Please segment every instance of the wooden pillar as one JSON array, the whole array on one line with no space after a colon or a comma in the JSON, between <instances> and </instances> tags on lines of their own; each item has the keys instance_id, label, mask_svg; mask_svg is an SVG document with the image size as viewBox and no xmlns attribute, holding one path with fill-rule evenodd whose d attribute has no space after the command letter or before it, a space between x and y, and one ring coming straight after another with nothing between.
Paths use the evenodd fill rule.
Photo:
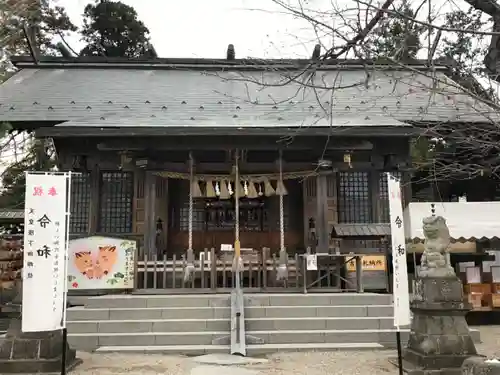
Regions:
<instances>
[{"instance_id":1,"label":"wooden pillar","mask_svg":"<svg viewBox=\"0 0 500 375\"><path fill-rule=\"evenodd\" d=\"M149 257L156 253L156 222L155 218L156 194L156 176L150 171L146 171L145 176L145 184L144 188L145 200L145 219L144 242L145 252Z\"/></svg>"},{"instance_id":2,"label":"wooden pillar","mask_svg":"<svg viewBox=\"0 0 500 375\"><path fill-rule=\"evenodd\" d=\"M168 179L162 177L156 176L156 190L155 213L154 222L156 243L157 251L165 251L167 246L168 234L169 210L168 187ZM158 232L157 224L160 219L162 223L162 231Z\"/></svg>"},{"instance_id":3,"label":"wooden pillar","mask_svg":"<svg viewBox=\"0 0 500 375\"><path fill-rule=\"evenodd\" d=\"M402 179L401 183L403 187L402 189L403 191L403 211L410 202L411 204L412 198L411 175L409 172L408 172L402 172Z\"/></svg>"},{"instance_id":4,"label":"wooden pillar","mask_svg":"<svg viewBox=\"0 0 500 375\"><path fill-rule=\"evenodd\" d=\"M376 223L380 223L382 220L383 205L388 204L388 200L384 201L381 200L380 191L380 175L383 171L376 170L372 170L369 175L370 197L372 222Z\"/></svg>"},{"instance_id":5,"label":"wooden pillar","mask_svg":"<svg viewBox=\"0 0 500 375\"><path fill-rule=\"evenodd\" d=\"M48 138L43 138L41 139L35 139L33 140L34 144L34 147L36 151L36 155L37 165L36 170L39 171L48 171L48 170L50 166L50 159L47 153Z\"/></svg>"},{"instance_id":6,"label":"wooden pillar","mask_svg":"<svg viewBox=\"0 0 500 375\"><path fill-rule=\"evenodd\" d=\"M327 173L320 173L316 176L316 201L317 205L316 214L316 233L318 240L318 248L317 252L324 253L328 252L329 245L329 241L330 233L328 233L328 210L327 203L328 199L327 184Z\"/></svg>"},{"instance_id":7,"label":"wooden pillar","mask_svg":"<svg viewBox=\"0 0 500 375\"><path fill-rule=\"evenodd\" d=\"M89 225L88 234L90 235L98 233L99 220L100 190L101 187L100 178L101 173L97 162L92 168L90 172L91 187L90 198L90 202Z\"/></svg>"},{"instance_id":8,"label":"wooden pillar","mask_svg":"<svg viewBox=\"0 0 500 375\"><path fill-rule=\"evenodd\" d=\"M133 210L133 218L132 229L133 233L140 234L144 235L145 229L145 193L144 189L145 177L145 171L139 168L134 174L134 187Z\"/></svg>"}]
</instances>

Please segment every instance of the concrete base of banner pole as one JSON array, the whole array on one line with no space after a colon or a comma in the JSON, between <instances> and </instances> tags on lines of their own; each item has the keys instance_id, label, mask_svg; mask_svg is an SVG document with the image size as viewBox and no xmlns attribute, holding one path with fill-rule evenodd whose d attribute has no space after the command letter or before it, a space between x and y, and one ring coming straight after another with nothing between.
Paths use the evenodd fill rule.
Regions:
<instances>
[{"instance_id":1,"label":"concrete base of banner pole","mask_svg":"<svg viewBox=\"0 0 500 375\"><path fill-rule=\"evenodd\" d=\"M61 373L62 331L45 332L25 333L21 332L21 319L17 318L12 320L9 328L5 337L0 338L0 374L44 373ZM76 351L71 349L67 345L66 352L66 366L68 371L79 365L82 361L76 358Z\"/></svg>"},{"instance_id":2,"label":"concrete base of banner pole","mask_svg":"<svg viewBox=\"0 0 500 375\"><path fill-rule=\"evenodd\" d=\"M472 308L463 298L463 287L461 281L455 276L449 277L429 277L416 279L415 297L411 304L411 309L413 316L409 341L406 349L403 354L404 361L403 366L406 373L413 375L428 374L457 375L461 374L461 367L465 360L472 356L477 356L477 352L464 315Z\"/></svg>"}]
</instances>

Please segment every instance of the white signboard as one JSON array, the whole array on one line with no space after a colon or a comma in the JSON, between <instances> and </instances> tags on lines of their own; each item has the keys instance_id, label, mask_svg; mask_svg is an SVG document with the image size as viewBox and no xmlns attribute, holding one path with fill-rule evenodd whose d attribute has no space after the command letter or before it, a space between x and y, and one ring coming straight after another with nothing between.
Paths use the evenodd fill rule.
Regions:
<instances>
[{"instance_id":1,"label":"white signboard","mask_svg":"<svg viewBox=\"0 0 500 375\"><path fill-rule=\"evenodd\" d=\"M234 251L233 246L234 245L228 244L221 244L221 251L226 252L230 252Z\"/></svg>"},{"instance_id":2,"label":"white signboard","mask_svg":"<svg viewBox=\"0 0 500 375\"><path fill-rule=\"evenodd\" d=\"M394 326L399 329L399 327L409 325L411 318L409 300L409 292L405 238L405 233L404 228L400 181L390 173L387 173L390 217L391 223L392 252L393 274L394 313Z\"/></svg>"},{"instance_id":3,"label":"white signboard","mask_svg":"<svg viewBox=\"0 0 500 375\"><path fill-rule=\"evenodd\" d=\"M69 180L69 174L28 174L26 176L24 254L22 305L22 332L37 332L58 330L65 327L66 263L65 255L67 248L67 213L69 209L67 191Z\"/></svg>"},{"instance_id":4,"label":"white signboard","mask_svg":"<svg viewBox=\"0 0 500 375\"><path fill-rule=\"evenodd\" d=\"M306 258L306 269L309 270L317 270L317 255L315 254L308 254Z\"/></svg>"}]
</instances>

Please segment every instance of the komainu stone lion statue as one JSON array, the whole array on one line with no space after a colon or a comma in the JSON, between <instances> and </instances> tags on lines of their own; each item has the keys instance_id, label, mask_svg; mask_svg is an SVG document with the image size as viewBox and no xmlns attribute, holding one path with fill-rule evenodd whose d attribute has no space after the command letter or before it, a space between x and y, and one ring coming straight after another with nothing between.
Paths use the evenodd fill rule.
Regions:
<instances>
[{"instance_id":1,"label":"komainu stone lion statue","mask_svg":"<svg viewBox=\"0 0 500 375\"><path fill-rule=\"evenodd\" d=\"M431 216L423 219L423 231L425 239L424 246L424 252L421 259L421 266L419 276L423 278L428 277L456 277L455 271L449 262L448 249L450 242L450 234L445 219L440 216Z\"/></svg>"}]
</instances>

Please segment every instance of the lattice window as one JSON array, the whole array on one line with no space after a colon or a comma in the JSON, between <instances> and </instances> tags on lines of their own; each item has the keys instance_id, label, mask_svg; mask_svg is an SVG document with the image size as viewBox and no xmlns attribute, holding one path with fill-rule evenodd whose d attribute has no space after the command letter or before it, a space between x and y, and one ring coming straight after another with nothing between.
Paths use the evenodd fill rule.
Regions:
<instances>
[{"instance_id":1,"label":"lattice window","mask_svg":"<svg viewBox=\"0 0 500 375\"><path fill-rule=\"evenodd\" d=\"M224 201L208 200L195 200L193 206L193 231L233 231L235 226L235 213L234 202L231 200ZM249 207L242 202L240 208L240 231L260 231L268 229L267 209L265 207ZM184 203L179 210L179 226L181 231L188 231L189 227L189 203ZM285 225L287 225L288 218L285 213Z\"/></svg>"},{"instance_id":2,"label":"lattice window","mask_svg":"<svg viewBox=\"0 0 500 375\"><path fill-rule=\"evenodd\" d=\"M70 233L86 233L89 228L89 217L91 201L91 183L90 174L86 173L79 175L72 175L71 182L71 205L70 209L71 213L70 218Z\"/></svg>"},{"instance_id":3,"label":"lattice window","mask_svg":"<svg viewBox=\"0 0 500 375\"><path fill-rule=\"evenodd\" d=\"M103 172L101 175L101 191L100 212L99 231L105 233L132 233L132 212L133 190L133 181L134 183L133 173L129 172Z\"/></svg>"},{"instance_id":4,"label":"lattice window","mask_svg":"<svg viewBox=\"0 0 500 375\"><path fill-rule=\"evenodd\" d=\"M339 208L338 213L339 219L339 223L370 223L372 220L372 216L369 181L369 172L340 172L339 175L338 204Z\"/></svg>"},{"instance_id":5,"label":"lattice window","mask_svg":"<svg viewBox=\"0 0 500 375\"><path fill-rule=\"evenodd\" d=\"M379 177L379 193L380 221L383 223L389 223L390 221L388 193L387 177L385 172L380 172ZM395 177L401 179L402 177L402 172L391 172ZM404 191L402 188L402 195L403 207L405 206L405 202L403 193Z\"/></svg>"},{"instance_id":6,"label":"lattice window","mask_svg":"<svg viewBox=\"0 0 500 375\"><path fill-rule=\"evenodd\" d=\"M206 216L204 204L201 202L194 201L193 204L193 231L201 231L205 230L206 225L205 220L205 216ZM181 207L179 211L179 223L181 231L189 231L189 202L185 202Z\"/></svg>"},{"instance_id":7,"label":"lattice window","mask_svg":"<svg viewBox=\"0 0 500 375\"><path fill-rule=\"evenodd\" d=\"M307 198L308 197L316 197L317 191L317 181L315 177L313 177L305 180L304 188L305 188ZM327 198L331 198L335 197L335 176L333 175L328 175L327 178Z\"/></svg>"}]
</instances>

